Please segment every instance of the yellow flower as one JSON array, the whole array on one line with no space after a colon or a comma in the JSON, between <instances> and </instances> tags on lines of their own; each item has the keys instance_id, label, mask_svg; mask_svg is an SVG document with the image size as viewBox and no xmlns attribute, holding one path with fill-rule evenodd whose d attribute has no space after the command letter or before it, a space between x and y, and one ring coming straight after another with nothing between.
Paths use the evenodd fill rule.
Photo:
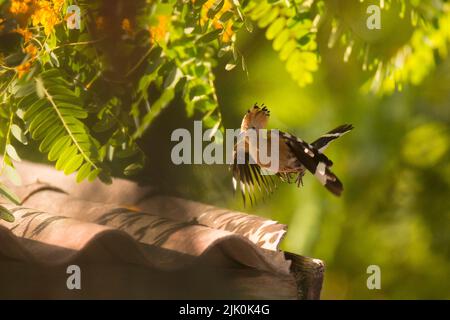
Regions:
<instances>
[{"instance_id":1,"label":"yellow flower","mask_svg":"<svg viewBox=\"0 0 450 320\"><path fill-rule=\"evenodd\" d=\"M156 26L151 26L149 29L150 35L150 39L151 43L164 41L166 35L168 31L168 27L170 19L170 16L164 15L159 15L157 18L158 22Z\"/></svg>"},{"instance_id":2,"label":"yellow flower","mask_svg":"<svg viewBox=\"0 0 450 320\"><path fill-rule=\"evenodd\" d=\"M49 34L54 31L54 26L62 21L61 16L61 10L64 4L65 0L12 0L9 10L12 14L19 15L25 15L26 21L22 26L26 26L31 22L31 26L43 26L45 34ZM32 37L28 35L25 37L25 32L20 33L26 38Z\"/></svg>"},{"instance_id":3,"label":"yellow flower","mask_svg":"<svg viewBox=\"0 0 450 320\"><path fill-rule=\"evenodd\" d=\"M27 14L30 9L32 5L33 0L13 0L11 3L11 4L9 9L11 13L16 15L21 14Z\"/></svg>"},{"instance_id":4,"label":"yellow flower","mask_svg":"<svg viewBox=\"0 0 450 320\"><path fill-rule=\"evenodd\" d=\"M50 34L53 30L55 25L62 21L61 16L61 10L65 0L35 0L35 9L31 17L31 21L33 26L43 25L45 34Z\"/></svg>"},{"instance_id":5,"label":"yellow flower","mask_svg":"<svg viewBox=\"0 0 450 320\"><path fill-rule=\"evenodd\" d=\"M40 7L34 13L31 18L32 23L34 26L43 25L45 34L49 34L53 31L54 27L58 22L59 24L59 19L58 15L54 12L52 8L50 8L47 2L43 3L42 3Z\"/></svg>"},{"instance_id":6,"label":"yellow flower","mask_svg":"<svg viewBox=\"0 0 450 320\"><path fill-rule=\"evenodd\" d=\"M56 11L60 11L62 8L65 2L65 0L53 0L53 5Z\"/></svg>"},{"instance_id":7,"label":"yellow flower","mask_svg":"<svg viewBox=\"0 0 450 320\"><path fill-rule=\"evenodd\" d=\"M38 51L38 48L32 44L28 44L24 49L23 51L28 54L31 55L29 56L33 58L37 55Z\"/></svg>"},{"instance_id":8,"label":"yellow flower","mask_svg":"<svg viewBox=\"0 0 450 320\"><path fill-rule=\"evenodd\" d=\"M212 25L217 29L224 29L224 32L222 34L222 42L229 42L232 38L234 32L232 29L232 20L228 20L227 22L223 23L219 22L220 17L226 12L231 10L233 5L231 0L225 0L222 8L215 15L212 19ZM202 7L201 12L200 23L202 26L206 24L210 18L208 17L208 13L211 8L215 4L216 0L208 0Z\"/></svg>"},{"instance_id":9,"label":"yellow flower","mask_svg":"<svg viewBox=\"0 0 450 320\"><path fill-rule=\"evenodd\" d=\"M18 75L19 80L24 74L28 73L32 65L31 61L27 61L16 67L15 68L16 71Z\"/></svg>"},{"instance_id":10,"label":"yellow flower","mask_svg":"<svg viewBox=\"0 0 450 320\"><path fill-rule=\"evenodd\" d=\"M208 17L208 13L209 11L213 6L216 2L216 0L209 0L203 4L201 11L201 16L200 21L201 25L204 25L210 18ZM219 12L217 12L215 16L212 19L214 25L215 25L219 22L218 21L222 15L223 14L231 9L232 9L232 0L225 0L223 5Z\"/></svg>"},{"instance_id":11,"label":"yellow flower","mask_svg":"<svg viewBox=\"0 0 450 320\"><path fill-rule=\"evenodd\" d=\"M27 43L32 38L33 34L27 29L19 28L17 28L13 30L13 31L21 35L24 39L24 43Z\"/></svg>"},{"instance_id":12,"label":"yellow flower","mask_svg":"<svg viewBox=\"0 0 450 320\"><path fill-rule=\"evenodd\" d=\"M230 42L234 34L234 32L232 29L232 23L229 21L228 21L225 26L224 31L222 35L222 41L226 43L226 42Z\"/></svg>"},{"instance_id":13,"label":"yellow flower","mask_svg":"<svg viewBox=\"0 0 450 320\"><path fill-rule=\"evenodd\" d=\"M129 35L131 35L133 32L130 21L128 18L126 18L122 20L121 28Z\"/></svg>"}]
</instances>

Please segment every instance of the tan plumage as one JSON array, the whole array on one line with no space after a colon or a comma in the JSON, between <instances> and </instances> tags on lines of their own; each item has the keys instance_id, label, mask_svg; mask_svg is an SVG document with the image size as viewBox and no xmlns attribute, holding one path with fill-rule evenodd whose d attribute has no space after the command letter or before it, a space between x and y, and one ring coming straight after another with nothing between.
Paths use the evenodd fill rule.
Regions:
<instances>
[{"instance_id":1,"label":"tan plumage","mask_svg":"<svg viewBox=\"0 0 450 320\"><path fill-rule=\"evenodd\" d=\"M322 152L328 145L332 141L354 128L350 125L343 125L329 132L310 144L292 135L276 130L268 130L266 139L269 157L272 143L271 134L277 134L279 142L278 153L278 167L272 175L264 175L263 170L269 168L271 163L264 164L259 158L259 142L255 143L249 137L252 133L260 137L267 125L270 112L264 105L260 107L255 104L244 116L241 126L241 133L242 139L236 143L234 150L234 162L232 166L233 176L233 182L235 191L239 185L245 203L246 195L248 195L251 201L256 200L255 193L257 189L264 193L271 193L276 185L276 179L290 183L295 181L298 185L302 184L302 178L306 171L310 171L331 192L336 195L340 195L343 189L342 184L336 176L329 169L333 163ZM241 147L245 153L246 162L242 164L237 163L237 152Z\"/></svg>"}]
</instances>

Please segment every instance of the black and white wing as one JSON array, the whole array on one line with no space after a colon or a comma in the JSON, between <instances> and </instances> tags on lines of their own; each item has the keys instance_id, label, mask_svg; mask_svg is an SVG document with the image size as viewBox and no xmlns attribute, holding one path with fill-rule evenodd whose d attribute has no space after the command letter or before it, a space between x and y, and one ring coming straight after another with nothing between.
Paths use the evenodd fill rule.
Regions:
<instances>
[{"instance_id":1,"label":"black and white wing","mask_svg":"<svg viewBox=\"0 0 450 320\"><path fill-rule=\"evenodd\" d=\"M333 172L331 172L330 168L333 164L331 160L329 159L315 147L296 137L289 134L280 132L284 140L292 152L301 164L317 178L329 191L338 196L343 192L343 185Z\"/></svg>"},{"instance_id":2,"label":"black and white wing","mask_svg":"<svg viewBox=\"0 0 450 320\"><path fill-rule=\"evenodd\" d=\"M351 124L346 124L338 127L328 132L310 144L315 148L320 152L323 152L330 143L334 140L340 137L350 131L354 128Z\"/></svg>"},{"instance_id":3,"label":"black and white wing","mask_svg":"<svg viewBox=\"0 0 450 320\"><path fill-rule=\"evenodd\" d=\"M233 187L236 192L239 187L245 207L247 196L250 200L252 206L256 202L257 196L259 193L263 196L271 194L275 189L277 185L276 183L278 178L276 176L263 174L259 165L250 161L247 161L243 164L238 164L235 156L233 165L231 166L233 177ZM250 156L247 152L244 159L249 160Z\"/></svg>"}]
</instances>

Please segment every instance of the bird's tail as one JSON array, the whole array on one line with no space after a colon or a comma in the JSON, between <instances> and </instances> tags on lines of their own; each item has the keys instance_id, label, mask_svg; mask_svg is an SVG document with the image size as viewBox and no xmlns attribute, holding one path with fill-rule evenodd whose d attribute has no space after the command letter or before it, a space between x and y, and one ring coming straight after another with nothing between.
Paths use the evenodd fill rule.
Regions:
<instances>
[{"instance_id":1,"label":"bird's tail","mask_svg":"<svg viewBox=\"0 0 450 320\"><path fill-rule=\"evenodd\" d=\"M326 149L331 142L345 134L350 131L354 128L351 124L346 124L338 127L328 132L310 144L319 151L322 152Z\"/></svg>"},{"instance_id":2,"label":"bird's tail","mask_svg":"<svg viewBox=\"0 0 450 320\"><path fill-rule=\"evenodd\" d=\"M343 186L341 182L333 172L331 172L330 168L333 164L331 160L328 158L319 150L314 146L298 138L288 134L282 133L288 146L299 162L319 180L322 185L326 187L329 191L338 196L343 192Z\"/></svg>"}]
</instances>

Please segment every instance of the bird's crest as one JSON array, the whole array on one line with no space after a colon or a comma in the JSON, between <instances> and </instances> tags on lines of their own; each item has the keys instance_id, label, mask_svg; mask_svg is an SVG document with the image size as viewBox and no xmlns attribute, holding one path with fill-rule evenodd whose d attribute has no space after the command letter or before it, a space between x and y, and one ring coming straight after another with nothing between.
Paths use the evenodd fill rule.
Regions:
<instances>
[{"instance_id":1,"label":"bird's crest","mask_svg":"<svg viewBox=\"0 0 450 320\"><path fill-rule=\"evenodd\" d=\"M268 119L270 115L270 112L267 107L263 105L259 106L256 104L250 109L249 109L243 119L241 126L241 131L245 131L249 129L264 129L267 125Z\"/></svg>"}]
</instances>

